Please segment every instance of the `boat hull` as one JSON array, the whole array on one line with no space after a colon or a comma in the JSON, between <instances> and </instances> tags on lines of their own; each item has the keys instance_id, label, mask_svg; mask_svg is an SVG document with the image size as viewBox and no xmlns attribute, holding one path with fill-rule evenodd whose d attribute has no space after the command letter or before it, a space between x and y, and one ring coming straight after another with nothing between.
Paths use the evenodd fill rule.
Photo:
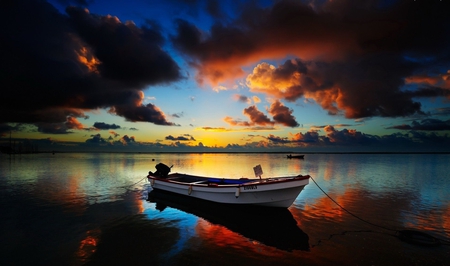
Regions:
<instances>
[{"instance_id":1,"label":"boat hull","mask_svg":"<svg viewBox=\"0 0 450 266\"><path fill-rule=\"evenodd\" d=\"M257 179L241 184L224 184L201 181L186 183L173 180L178 174L173 174L166 178L160 178L149 175L148 177L154 189L167 191L196 198L219 203L266 206L271 207L278 207L287 208L293 203L303 189L309 182L309 176L302 176L284 177L264 179Z\"/></svg>"}]
</instances>

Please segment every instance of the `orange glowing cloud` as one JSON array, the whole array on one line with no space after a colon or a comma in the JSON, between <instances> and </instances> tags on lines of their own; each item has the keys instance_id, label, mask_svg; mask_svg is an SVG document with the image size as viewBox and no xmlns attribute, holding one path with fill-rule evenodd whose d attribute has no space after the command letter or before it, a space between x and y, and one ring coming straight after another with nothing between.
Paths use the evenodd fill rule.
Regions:
<instances>
[{"instance_id":1,"label":"orange glowing cloud","mask_svg":"<svg viewBox=\"0 0 450 266\"><path fill-rule=\"evenodd\" d=\"M129 137L128 135L124 135L119 141L124 145L126 146L127 145L132 144L130 143L135 143L136 141L134 136Z\"/></svg>"},{"instance_id":2,"label":"orange glowing cloud","mask_svg":"<svg viewBox=\"0 0 450 266\"><path fill-rule=\"evenodd\" d=\"M318 104L331 115L344 114L346 118L360 118L372 116L398 116L420 112L420 104L412 101L414 94L397 91L398 88L383 84L378 78L374 79L371 75L384 75L385 70L372 67L371 72L363 71L356 65L349 64L344 68L338 63L326 63L310 62L297 59L291 59L276 67L263 62L256 66L253 71L246 79L246 84L252 92L264 93L277 99L283 99L293 102L302 97L308 102L314 102ZM416 91L415 95L425 97L445 95L445 93L437 89L429 91ZM391 81L387 80L386 83L394 83L399 84L398 81Z\"/></svg>"},{"instance_id":3,"label":"orange glowing cloud","mask_svg":"<svg viewBox=\"0 0 450 266\"><path fill-rule=\"evenodd\" d=\"M343 58L347 54L360 50L356 45L354 41L350 41L342 36L335 36L330 39L324 40L322 38L303 40L298 40L292 39L293 35L285 36L281 36L275 32L266 32L265 42L254 43L255 49L250 51L242 50L231 50L229 55L219 54L210 54L201 63L196 65L198 71L196 77L198 84L208 84L214 87L221 83L224 83L245 77L246 73L243 68L251 65L264 59L268 60L285 58L287 53L308 60L318 58L329 60L338 60ZM212 44L203 44L210 46L221 46L217 43Z\"/></svg>"},{"instance_id":4,"label":"orange glowing cloud","mask_svg":"<svg viewBox=\"0 0 450 266\"><path fill-rule=\"evenodd\" d=\"M314 73L306 74L308 70L307 66L299 60L288 60L282 65L276 67L267 63L261 63L254 68L253 73L247 76L246 83L249 88L252 92L264 93L275 97L278 99L286 99L290 101L294 101L301 97L313 100L319 104L331 114L337 114L340 108L349 112L353 111L342 100L343 98L342 91L338 88L334 86L328 87L323 87L323 82L320 78L316 77ZM310 70L314 67L308 66Z\"/></svg>"},{"instance_id":5,"label":"orange glowing cloud","mask_svg":"<svg viewBox=\"0 0 450 266\"><path fill-rule=\"evenodd\" d=\"M87 47L81 47L79 51L74 51L77 53L79 62L86 66L90 72L96 73L99 74L98 68L97 67L100 63L100 61L91 53Z\"/></svg>"},{"instance_id":6,"label":"orange glowing cloud","mask_svg":"<svg viewBox=\"0 0 450 266\"><path fill-rule=\"evenodd\" d=\"M299 132L295 134L291 134L291 138L293 142L298 143L304 146L311 142L312 143L317 143L319 140L319 133L315 130L309 130L309 131L303 134L304 133Z\"/></svg>"},{"instance_id":7,"label":"orange glowing cloud","mask_svg":"<svg viewBox=\"0 0 450 266\"><path fill-rule=\"evenodd\" d=\"M298 126L298 124L295 120L294 116L292 115L293 111L287 107L277 100L273 102L268 110L269 114L273 116L273 121L265 114L259 110L255 104L244 109L243 114L249 118L250 122L244 121L236 120L231 117L225 117L224 121L233 126L253 126L272 127L276 124L280 124L285 126L294 127Z\"/></svg>"},{"instance_id":8,"label":"orange glowing cloud","mask_svg":"<svg viewBox=\"0 0 450 266\"><path fill-rule=\"evenodd\" d=\"M402 2L388 10L370 8L367 4L345 1L327 1L320 3L305 4L301 1L278 1L271 7L246 9L235 22L225 25L218 23L208 31L203 31L186 21L178 21L177 33L172 39L175 46L192 59L191 64L197 68L197 79L212 86L245 78L245 84L252 92L256 92L293 102L303 97L307 100L313 100L332 115L344 114L346 118L361 118L374 116L393 117L422 114L421 105L415 98L422 97L448 96L448 93L437 90L427 91L406 92L401 90L406 77L410 75L417 66L409 61L402 55L404 51L396 52L401 47L409 47L411 52L417 49L419 54L422 50L418 42L406 42L406 37L416 39L417 19L405 10L410 10L415 15L422 14L420 4L405 8L406 3ZM276 67L261 61L266 60L282 60L287 58L296 58ZM244 69L252 68L254 69L245 77ZM445 74L445 86L448 79ZM441 47L446 47L444 40ZM427 35L429 31L421 33Z\"/></svg>"},{"instance_id":9,"label":"orange glowing cloud","mask_svg":"<svg viewBox=\"0 0 450 266\"><path fill-rule=\"evenodd\" d=\"M355 97L359 97L359 94L352 94L351 89L343 90L338 85L327 81L323 77L318 68L315 64L308 63L304 63L298 60L287 60L284 64L277 67L264 63L257 66L254 70L247 78L247 84L252 91L265 93L280 99L283 98L290 101L294 101L299 98L304 97L306 101L311 100L317 103L331 114L335 115L341 112L345 113L346 117L357 117L360 113L353 102ZM327 82L331 85L325 85Z\"/></svg>"},{"instance_id":10,"label":"orange glowing cloud","mask_svg":"<svg viewBox=\"0 0 450 266\"><path fill-rule=\"evenodd\" d=\"M270 119L254 105L244 109L243 114L244 112L244 115L248 116L251 122L236 120L231 117L226 117L225 116L224 121L233 126L243 126L247 127L252 126L272 126L276 123L270 120Z\"/></svg>"},{"instance_id":11,"label":"orange glowing cloud","mask_svg":"<svg viewBox=\"0 0 450 266\"><path fill-rule=\"evenodd\" d=\"M72 129L83 129L86 127L78 121L77 118L70 116L66 118L68 119L67 120L65 124L66 124L67 128Z\"/></svg>"},{"instance_id":12,"label":"orange glowing cloud","mask_svg":"<svg viewBox=\"0 0 450 266\"><path fill-rule=\"evenodd\" d=\"M223 127L203 127L199 128L196 128L196 130L208 131L213 132L227 132L231 130L229 129L227 129Z\"/></svg>"},{"instance_id":13,"label":"orange glowing cloud","mask_svg":"<svg viewBox=\"0 0 450 266\"><path fill-rule=\"evenodd\" d=\"M309 91L305 92L305 99L309 99L313 100L320 105L323 109L327 110L331 114L338 114L341 109L344 109L348 117L353 117L353 112L351 106L347 106L343 100L343 96L342 91L338 88L333 87L326 90L316 91Z\"/></svg>"},{"instance_id":14,"label":"orange glowing cloud","mask_svg":"<svg viewBox=\"0 0 450 266\"><path fill-rule=\"evenodd\" d=\"M58 134L64 134L68 133L68 130L74 129L83 130L88 129L83 124L79 122L77 118L86 118L88 117L82 110L73 108L50 108L36 112L35 115L45 118L49 120L49 122L43 123L36 123L39 132L42 132Z\"/></svg>"},{"instance_id":15,"label":"orange glowing cloud","mask_svg":"<svg viewBox=\"0 0 450 266\"><path fill-rule=\"evenodd\" d=\"M112 131L109 131L110 134L114 136L115 139L117 137L121 135L117 133L116 132L111 130Z\"/></svg>"},{"instance_id":16,"label":"orange glowing cloud","mask_svg":"<svg viewBox=\"0 0 450 266\"><path fill-rule=\"evenodd\" d=\"M225 87L221 86L217 86L221 83L240 78L244 77L245 73L240 67L236 67L234 60L228 58L228 60L216 62L212 61L207 63L208 64L197 65L198 72L196 76L196 80L200 85L207 84L213 86L215 91L224 90Z\"/></svg>"},{"instance_id":17,"label":"orange glowing cloud","mask_svg":"<svg viewBox=\"0 0 450 266\"><path fill-rule=\"evenodd\" d=\"M298 71L294 71L294 72L287 76L276 76L277 68L274 66L267 63L262 63L257 65L254 69L252 74L248 75L246 79L247 85L252 92L258 92L267 94L275 96L278 98L291 98L289 88L299 86L301 85L299 80L301 75Z\"/></svg>"},{"instance_id":18,"label":"orange glowing cloud","mask_svg":"<svg viewBox=\"0 0 450 266\"><path fill-rule=\"evenodd\" d=\"M244 11L239 19L229 27L220 25L216 26L207 34L186 21L178 21L178 35L172 39L177 47L193 57L193 65L198 69L197 80L202 83L206 82L214 86L222 82L242 78L245 74L242 67L248 67L262 60L281 59L289 55L298 57L304 60L341 61L349 57L364 53L361 43L372 38L384 38L400 27L396 24L385 20L375 23L364 23L360 25L346 21L339 16L328 16L314 10L311 6L295 1L279 1L270 9L260 9L256 7Z\"/></svg>"},{"instance_id":19,"label":"orange glowing cloud","mask_svg":"<svg viewBox=\"0 0 450 266\"><path fill-rule=\"evenodd\" d=\"M228 116L223 119L223 120L229 124L233 126L251 126L251 124L249 122L245 121L236 120L231 117Z\"/></svg>"},{"instance_id":20,"label":"orange glowing cloud","mask_svg":"<svg viewBox=\"0 0 450 266\"><path fill-rule=\"evenodd\" d=\"M450 70L448 70L447 73L436 75L438 76L421 75L411 76L406 78L405 81L408 84L416 83L421 84L425 84L433 86L435 86L446 89L450 89Z\"/></svg>"}]
</instances>

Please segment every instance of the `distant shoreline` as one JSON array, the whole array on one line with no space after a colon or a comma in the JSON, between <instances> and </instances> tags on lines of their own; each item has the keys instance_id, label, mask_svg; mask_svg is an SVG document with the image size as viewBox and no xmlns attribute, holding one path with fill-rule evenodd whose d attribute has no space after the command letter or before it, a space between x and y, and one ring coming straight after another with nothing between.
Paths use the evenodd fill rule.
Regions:
<instances>
[{"instance_id":1,"label":"distant shoreline","mask_svg":"<svg viewBox=\"0 0 450 266\"><path fill-rule=\"evenodd\" d=\"M253 152L249 151L243 152L217 151L183 151L177 152L173 151L161 152L142 152L120 151L41 151L37 152L11 153L12 154L3 153L1 154L8 155L20 155L41 154L50 153L54 154L59 153L66 153L64 154L73 153L101 154L105 153L128 154L289 154L293 155L310 154L450 154L450 151L446 152L423 152L419 151L415 152L391 152L387 151L375 152L343 152L345 151L338 152L328 151L314 152L310 151L304 152L283 151L261 152Z\"/></svg>"}]
</instances>

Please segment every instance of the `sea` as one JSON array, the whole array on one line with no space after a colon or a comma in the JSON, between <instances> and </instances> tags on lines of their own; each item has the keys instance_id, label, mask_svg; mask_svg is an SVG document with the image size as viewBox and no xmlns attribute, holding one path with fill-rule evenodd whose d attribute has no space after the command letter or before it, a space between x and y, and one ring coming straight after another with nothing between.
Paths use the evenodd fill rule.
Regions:
<instances>
[{"instance_id":1,"label":"sea","mask_svg":"<svg viewBox=\"0 0 450 266\"><path fill-rule=\"evenodd\" d=\"M252 265L450 265L450 154L395 154L309 153L302 159L288 159L285 153L39 153L33 154L0 155L0 265ZM264 208L258 210L219 206L194 200L188 196L177 196L154 192L146 177L159 162L171 166L172 172L230 178L255 177L253 167L260 165L263 172L261 178L301 174L312 176L309 183L288 209Z\"/></svg>"}]
</instances>

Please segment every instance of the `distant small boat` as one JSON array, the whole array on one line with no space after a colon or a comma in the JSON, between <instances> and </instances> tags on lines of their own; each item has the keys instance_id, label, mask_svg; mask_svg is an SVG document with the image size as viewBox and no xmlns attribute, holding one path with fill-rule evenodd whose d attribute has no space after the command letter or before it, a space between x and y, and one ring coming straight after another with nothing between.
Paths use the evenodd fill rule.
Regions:
<instances>
[{"instance_id":1,"label":"distant small boat","mask_svg":"<svg viewBox=\"0 0 450 266\"><path fill-rule=\"evenodd\" d=\"M291 159L304 159L304 156L306 155L290 155L292 154L286 156L288 157L286 158Z\"/></svg>"},{"instance_id":2,"label":"distant small boat","mask_svg":"<svg viewBox=\"0 0 450 266\"><path fill-rule=\"evenodd\" d=\"M285 177L262 178L255 178L251 179L247 178L234 179L230 178L205 177L178 173L169 174L171 168L161 163L155 166L157 170L154 174L150 171L147 177L151 184L152 188L171 192L213 202L230 204L247 205L254 205L287 208L291 205L303 189L309 182L310 175L284 176Z\"/></svg>"}]
</instances>

